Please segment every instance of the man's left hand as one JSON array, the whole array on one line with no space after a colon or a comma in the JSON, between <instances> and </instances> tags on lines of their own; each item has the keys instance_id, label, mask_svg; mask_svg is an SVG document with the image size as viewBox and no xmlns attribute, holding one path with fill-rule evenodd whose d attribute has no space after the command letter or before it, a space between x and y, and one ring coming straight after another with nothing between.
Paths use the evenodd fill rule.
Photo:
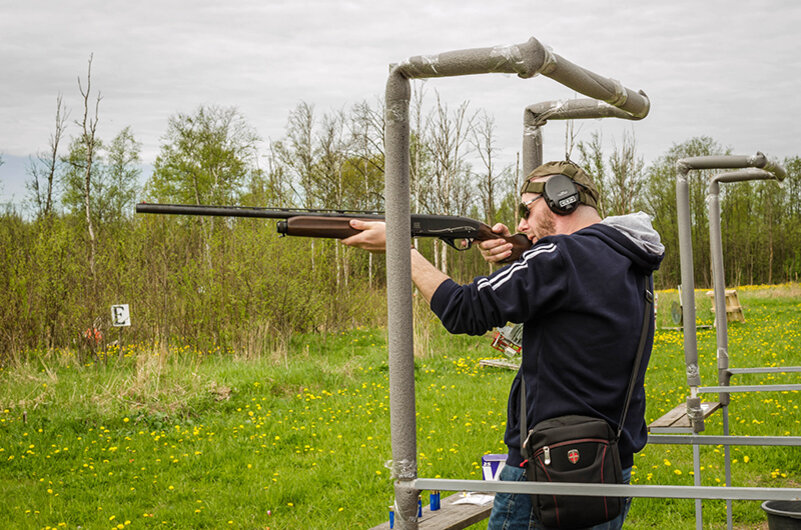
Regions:
<instances>
[{"instance_id":1,"label":"man's left hand","mask_svg":"<svg viewBox=\"0 0 801 530\"><path fill-rule=\"evenodd\" d=\"M362 231L357 234L342 240L343 244L350 246L364 249L374 253L384 253L386 250L386 226L384 221L364 221L357 219L352 219L349 224L352 228Z\"/></svg>"}]
</instances>

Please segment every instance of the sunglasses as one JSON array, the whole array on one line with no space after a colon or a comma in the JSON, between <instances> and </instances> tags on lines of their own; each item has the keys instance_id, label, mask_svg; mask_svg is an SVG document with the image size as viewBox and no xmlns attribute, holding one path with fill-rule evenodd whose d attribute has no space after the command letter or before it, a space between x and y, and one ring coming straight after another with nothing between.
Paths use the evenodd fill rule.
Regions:
<instances>
[{"instance_id":1,"label":"sunglasses","mask_svg":"<svg viewBox=\"0 0 801 530\"><path fill-rule=\"evenodd\" d=\"M533 203L538 199L542 198L542 195L538 195L538 196L528 201L523 202L519 203L518 208L518 213L521 218L526 219L529 217L530 213L529 205Z\"/></svg>"}]
</instances>

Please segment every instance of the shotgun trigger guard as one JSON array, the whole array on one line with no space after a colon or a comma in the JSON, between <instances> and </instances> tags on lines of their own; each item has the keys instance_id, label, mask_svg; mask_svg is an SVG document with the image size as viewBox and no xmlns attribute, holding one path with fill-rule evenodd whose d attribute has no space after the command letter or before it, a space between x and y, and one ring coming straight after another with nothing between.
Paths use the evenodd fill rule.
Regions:
<instances>
[{"instance_id":1,"label":"shotgun trigger guard","mask_svg":"<svg viewBox=\"0 0 801 530\"><path fill-rule=\"evenodd\" d=\"M445 243L453 248L458 251L464 251L472 247L474 239L470 238L438 237ZM458 240L460 244L457 244L457 240Z\"/></svg>"}]
</instances>

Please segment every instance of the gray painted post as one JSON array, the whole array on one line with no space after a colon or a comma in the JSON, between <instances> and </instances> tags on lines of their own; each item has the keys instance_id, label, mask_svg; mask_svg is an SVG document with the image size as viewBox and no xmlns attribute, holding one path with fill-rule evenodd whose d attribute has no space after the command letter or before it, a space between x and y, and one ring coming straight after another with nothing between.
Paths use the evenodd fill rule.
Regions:
<instances>
[{"instance_id":1,"label":"gray painted post","mask_svg":"<svg viewBox=\"0 0 801 530\"><path fill-rule=\"evenodd\" d=\"M605 78L575 65L551 52L532 37L527 43L455 51L434 55L410 57L391 69L386 88L385 189L387 233L387 275L390 399L390 421L393 460L392 471L395 482L395 517L399 530L417 530L417 490L413 481L417 478L414 372L410 243L409 154L409 79L491 73L516 73L521 79L543 74L587 96L604 101L638 118L646 117L650 108L650 102L644 93L631 91L617 81Z\"/></svg>"},{"instance_id":2,"label":"gray painted post","mask_svg":"<svg viewBox=\"0 0 801 530\"><path fill-rule=\"evenodd\" d=\"M410 248L411 244L409 180L410 176L409 133L409 121L408 117L410 86L408 79L396 68L391 71L386 88L385 191L387 234L387 278L390 409L390 424L392 448L392 474L395 479L395 515L398 528L417 528L417 492L411 483L417 476L415 399Z\"/></svg>"},{"instance_id":3,"label":"gray painted post","mask_svg":"<svg viewBox=\"0 0 801 530\"><path fill-rule=\"evenodd\" d=\"M716 329L717 351L718 382L720 386L728 386L730 381L727 327L727 315L725 299L725 274L723 262L721 219L719 194L720 190L720 182L738 182L754 180L782 179L772 173L764 170L751 168L721 174L710 178L707 199L709 215L710 249L712 268ZM728 409L730 398L729 393L719 393L718 398L723 407L723 434L727 437L730 433ZM724 462L725 486L731 486L731 456L730 445L725 445L724 450ZM727 528L731 529L733 525L733 516L732 501L727 498Z\"/></svg>"},{"instance_id":4,"label":"gray painted post","mask_svg":"<svg viewBox=\"0 0 801 530\"><path fill-rule=\"evenodd\" d=\"M720 386L727 386L730 380L728 346L726 309L725 300L725 274L723 260L722 238L720 204L720 182L728 183L756 180L782 179L769 171L750 168L716 175L710 179L708 191L708 200L710 243L715 311L717 348L718 380ZM730 399L728 393L719 393L719 401L724 405L728 405Z\"/></svg>"}]
</instances>

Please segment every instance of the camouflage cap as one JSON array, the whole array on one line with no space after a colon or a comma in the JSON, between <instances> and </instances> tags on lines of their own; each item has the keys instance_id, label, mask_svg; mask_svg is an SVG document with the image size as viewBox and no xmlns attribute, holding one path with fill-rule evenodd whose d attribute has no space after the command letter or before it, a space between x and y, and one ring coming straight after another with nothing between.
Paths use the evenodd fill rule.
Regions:
<instances>
[{"instance_id":1,"label":"camouflage cap","mask_svg":"<svg viewBox=\"0 0 801 530\"><path fill-rule=\"evenodd\" d=\"M542 183L530 182L538 178L558 174L562 174L574 181L579 187L580 202L596 208L599 200L599 193L593 181L591 176L580 167L574 163L569 161L554 161L548 162L534 169L531 173L527 175L526 180L521 190L521 194L526 192L537 193L542 193L543 188Z\"/></svg>"}]
</instances>

